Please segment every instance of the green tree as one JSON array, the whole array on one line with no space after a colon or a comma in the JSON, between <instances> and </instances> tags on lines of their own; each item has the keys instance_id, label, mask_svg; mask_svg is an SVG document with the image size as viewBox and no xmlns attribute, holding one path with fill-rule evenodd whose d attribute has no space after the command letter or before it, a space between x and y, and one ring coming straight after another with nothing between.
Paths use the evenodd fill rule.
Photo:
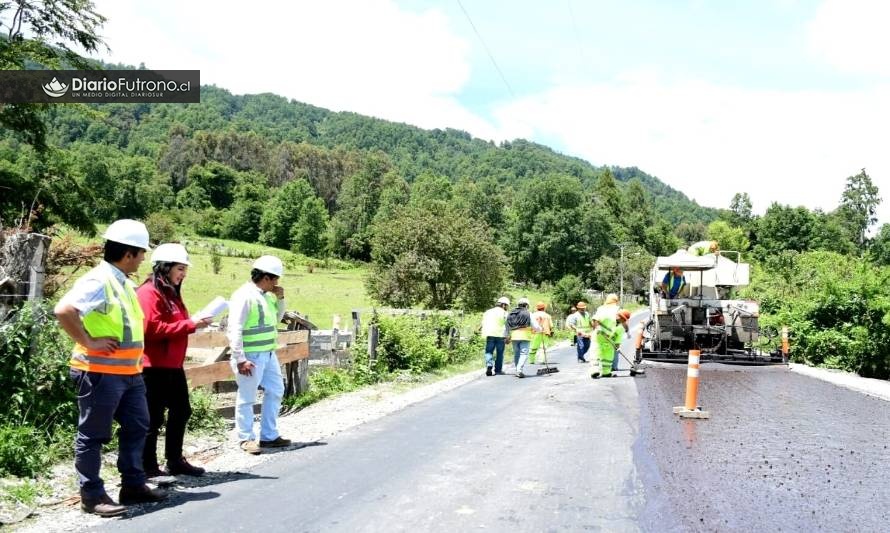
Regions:
<instances>
[{"instance_id":1,"label":"green tree","mask_svg":"<svg viewBox=\"0 0 890 533\"><path fill-rule=\"evenodd\" d=\"M307 200L316 197L309 183L301 178L286 183L275 192L268 204L264 207L261 218L259 240L264 244L284 249L290 248L292 243L291 228L297 224L300 219L302 210Z\"/></svg>"},{"instance_id":2,"label":"green tree","mask_svg":"<svg viewBox=\"0 0 890 533\"><path fill-rule=\"evenodd\" d=\"M773 203L758 221L756 231L756 242L755 253L762 258L788 250L801 252L811 249L814 227L818 222L810 211L804 207L792 207Z\"/></svg>"},{"instance_id":3,"label":"green tree","mask_svg":"<svg viewBox=\"0 0 890 533\"><path fill-rule=\"evenodd\" d=\"M293 250L308 256L319 257L326 255L328 243L327 237L328 215L324 202L313 195L304 199L299 219L293 227L291 238L293 245Z\"/></svg>"},{"instance_id":4,"label":"green tree","mask_svg":"<svg viewBox=\"0 0 890 533\"><path fill-rule=\"evenodd\" d=\"M518 193L515 201L509 210L507 229L502 241L504 249L511 263L515 277L519 280L540 283L546 281L555 282L567 274L588 271L591 262L601 255L609 244L612 225L603 210L589 201L577 179L564 176L551 176L540 180L525 183Z\"/></svg>"},{"instance_id":5,"label":"green tree","mask_svg":"<svg viewBox=\"0 0 890 533\"><path fill-rule=\"evenodd\" d=\"M372 271L366 282L370 294L382 303L399 307L422 305L430 308L443 309L458 306L473 310L480 310L488 307L503 287L506 275L505 258L499 248L487 238L484 229L479 222L454 209L434 210L411 207L405 210L401 217L384 220L374 226Z\"/></svg>"},{"instance_id":6,"label":"green tree","mask_svg":"<svg viewBox=\"0 0 890 533\"><path fill-rule=\"evenodd\" d=\"M106 19L95 12L93 3L88 0L60 0L49 2L20 1L0 3L0 34L5 33L0 39L0 70L24 70L31 63L52 69L74 68L81 69L93 69L96 65L80 56L68 46L74 45L88 52L95 52L104 44L98 33ZM45 118L44 112L49 106L45 104L0 104L0 125L17 135L40 152L47 150ZM31 32L26 38L25 31Z\"/></svg>"},{"instance_id":7,"label":"green tree","mask_svg":"<svg viewBox=\"0 0 890 533\"><path fill-rule=\"evenodd\" d=\"M377 153L369 156L359 171L346 177L341 191L338 197L338 209L332 221L333 243L335 251L339 256L362 260L369 260L371 256L371 226L378 208L384 176L391 171L391 165L385 154Z\"/></svg>"},{"instance_id":8,"label":"green tree","mask_svg":"<svg viewBox=\"0 0 890 533\"><path fill-rule=\"evenodd\" d=\"M866 242L866 235L869 228L876 223L876 210L881 201L878 189L863 168L859 174L848 177L838 210L840 213L857 245L862 250Z\"/></svg>"},{"instance_id":9,"label":"green tree","mask_svg":"<svg viewBox=\"0 0 890 533\"><path fill-rule=\"evenodd\" d=\"M880 265L890 265L890 224L883 224L880 228L872 243L869 251L872 261Z\"/></svg>"},{"instance_id":10,"label":"green tree","mask_svg":"<svg viewBox=\"0 0 890 533\"><path fill-rule=\"evenodd\" d=\"M734 226L747 229L753 220L752 202L748 193L735 193L730 204L730 215L729 223Z\"/></svg>"},{"instance_id":11,"label":"green tree","mask_svg":"<svg viewBox=\"0 0 890 533\"><path fill-rule=\"evenodd\" d=\"M553 303L556 309L560 310L562 313L567 314L569 308L577 304L577 302L587 299L584 282L579 276L572 274L567 274L554 285L552 293Z\"/></svg>"},{"instance_id":12,"label":"green tree","mask_svg":"<svg viewBox=\"0 0 890 533\"><path fill-rule=\"evenodd\" d=\"M439 175L423 174L417 178L411 187L410 199L409 202L411 206L422 208L433 209L444 206L451 202L453 193L453 187L451 182L445 177Z\"/></svg>"},{"instance_id":13,"label":"green tree","mask_svg":"<svg viewBox=\"0 0 890 533\"><path fill-rule=\"evenodd\" d=\"M744 229L732 226L725 221L719 220L711 223L707 229L708 239L717 241L721 250L729 250L741 252L747 251L750 245L747 233Z\"/></svg>"}]
</instances>

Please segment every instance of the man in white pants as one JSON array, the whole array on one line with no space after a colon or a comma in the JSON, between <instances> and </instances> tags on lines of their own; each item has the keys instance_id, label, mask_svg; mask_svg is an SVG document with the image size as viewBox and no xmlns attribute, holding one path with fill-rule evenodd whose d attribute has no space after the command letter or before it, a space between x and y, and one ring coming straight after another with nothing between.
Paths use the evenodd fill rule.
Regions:
<instances>
[{"instance_id":1,"label":"man in white pants","mask_svg":"<svg viewBox=\"0 0 890 533\"><path fill-rule=\"evenodd\" d=\"M248 453L255 455L261 453L261 448L273 448L290 446L291 441L280 436L277 427L277 420L284 391L284 385L279 363L275 351L277 347L277 326L285 312L284 289L277 284L283 273L283 263L275 256L262 256L253 263L250 282L246 283L234 292L231 298L227 334L231 351L231 363L238 387L236 405L236 424L241 448ZM264 388L259 444L256 440L253 409L259 385Z\"/></svg>"}]
</instances>

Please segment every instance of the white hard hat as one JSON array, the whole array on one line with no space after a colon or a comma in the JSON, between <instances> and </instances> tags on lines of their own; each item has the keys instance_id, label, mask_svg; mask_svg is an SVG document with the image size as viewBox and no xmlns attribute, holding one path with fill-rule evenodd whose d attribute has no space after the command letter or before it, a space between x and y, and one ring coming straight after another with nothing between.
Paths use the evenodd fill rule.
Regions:
<instances>
[{"instance_id":1,"label":"white hard hat","mask_svg":"<svg viewBox=\"0 0 890 533\"><path fill-rule=\"evenodd\" d=\"M505 297L500 297L497 301L498 304L502 304L510 306L509 305L510 303L509 298Z\"/></svg>"},{"instance_id":2,"label":"white hard hat","mask_svg":"<svg viewBox=\"0 0 890 533\"><path fill-rule=\"evenodd\" d=\"M281 260L275 256L265 255L258 258L253 264L253 268L279 277L283 276L283 265Z\"/></svg>"},{"instance_id":3,"label":"white hard hat","mask_svg":"<svg viewBox=\"0 0 890 533\"><path fill-rule=\"evenodd\" d=\"M522 305L529 305L530 302L529 302L528 298L524 297L523 297L518 300L517 305L521 306Z\"/></svg>"},{"instance_id":4,"label":"white hard hat","mask_svg":"<svg viewBox=\"0 0 890 533\"><path fill-rule=\"evenodd\" d=\"M121 219L110 224L103 235L103 239L148 250L150 250L149 241L149 234L145 225L141 222L129 219Z\"/></svg>"},{"instance_id":5,"label":"white hard hat","mask_svg":"<svg viewBox=\"0 0 890 533\"><path fill-rule=\"evenodd\" d=\"M191 265L187 251L183 245L176 243L164 243L155 248L151 255L151 263L167 262L183 264L189 266Z\"/></svg>"}]
</instances>

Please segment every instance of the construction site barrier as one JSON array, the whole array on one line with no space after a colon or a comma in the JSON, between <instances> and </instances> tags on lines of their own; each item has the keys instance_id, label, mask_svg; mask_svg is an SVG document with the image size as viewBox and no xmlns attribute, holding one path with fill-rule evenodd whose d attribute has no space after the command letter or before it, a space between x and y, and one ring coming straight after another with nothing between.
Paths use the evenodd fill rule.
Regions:
<instances>
[{"instance_id":1,"label":"construction site barrier","mask_svg":"<svg viewBox=\"0 0 890 533\"><path fill-rule=\"evenodd\" d=\"M689 355L687 373L685 406L674 407L673 412L683 418L709 418L709 412L701 410L697 404L697 400L700 376L700 350L689 350Z\"/></svg>"}]
</instances>

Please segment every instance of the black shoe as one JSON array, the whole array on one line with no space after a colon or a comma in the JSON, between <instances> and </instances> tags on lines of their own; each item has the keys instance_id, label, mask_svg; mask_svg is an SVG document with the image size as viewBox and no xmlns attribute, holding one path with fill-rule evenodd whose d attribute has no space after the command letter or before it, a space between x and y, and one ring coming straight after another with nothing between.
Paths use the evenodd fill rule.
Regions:
<instances>
[{"instance_id":1,"label":"black shoe","mask_svg":"<svg viewBox=\"0 0 890 533\"><path fill-rule=\"evenodd\" d=\"M588 363L588 360L581 358L579 358L578 361L580 363Z\"/></svg>"},{"instance_id":2,"label":"black shoe","mask_svg":"<svg viewBox=\"0 0 890 533\"><path fill-rule=\"evenodd\" d=\"M591 374L591 378L593 379L597 379L600 378L600 374L599 372L595 372Z\"/></svg>"},{"instance_id":3,"label":"black shoe","mask_svg":"<svg viewBox=\"0 0 890 533\"><path fill-rule=\"evenodd\" d=\"M165 477L171 474L170 473L161 468L156 464L152 466L145 466L144 471L147 478Z\"/></svg>"},{"instance_id":4,"label":"black shoe","mask_svg":"<svg viewBox=\"0 0 890 533\"><path fill-rule=\"evenodd\" d=\"M171 462L168 462L167 467L171 475L185 475L198 477L203 475L206 469L192 465L184 458L179 459Z\"/></svg>"},{"instance_id":5,"label":"black shoe","mask_svg":"<svg viewBox=\"0 0 890 533\"><path fill-rule=\"evenodd\" d=\"M497 371L496 370L495 375L503 375L506 373L502 371Z\"/></svg>"},{"instance_id":6,"label":"black shoe","mask_svg":"<svg viewBox=\"0 0 890 533\"><path fill-rule=\"evenodd\" d=\"M493 371L492 367L486 367L485 375L487 376L491 376L493 375Z\"/></svg>"},{"instance_id":7,"label":"black shoe","mask_svg":"<svg viewBox=\"0 0 890 533\"><path fill-rule=\"evenodd\" d=\"M139 486L122 486L119 493L119 500L122 505L128 505L144 503L152 503L161 501L167 498L167 494L164 490L152 488L144 484Z\"/></svg>"},{"instance_id":8,"label":"black shoe","mask_svg":"<svg viewBox=\"0 0 890 533\"><path fill-rule=\"evenodd\" d=\"M126 508L122 505L115 503L107 494L103 494L99 499L93 499L81 498L81 507L82 511L102 517L112 517L121 515L126 512Z\"/></svg>"}]
</instances>

